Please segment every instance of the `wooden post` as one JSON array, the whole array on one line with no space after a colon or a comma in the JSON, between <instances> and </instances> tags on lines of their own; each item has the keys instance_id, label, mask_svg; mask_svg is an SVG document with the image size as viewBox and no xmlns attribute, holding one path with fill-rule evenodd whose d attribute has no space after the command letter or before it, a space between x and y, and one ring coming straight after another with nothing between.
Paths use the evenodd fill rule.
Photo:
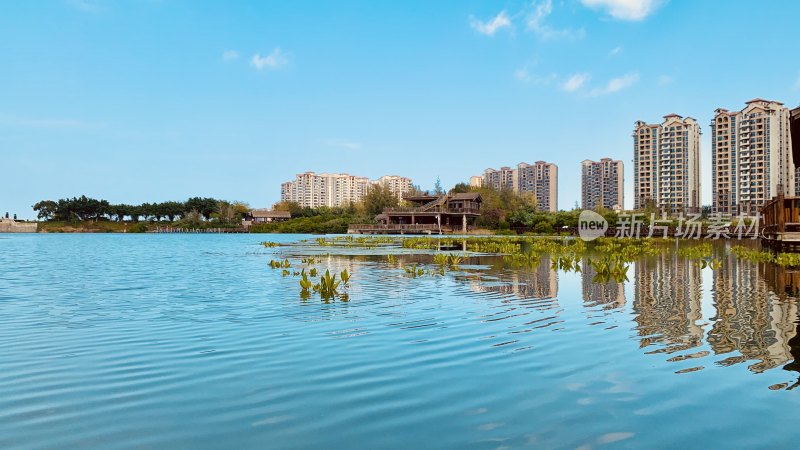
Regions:
<instances>
[{"instance_id":1,"label":"wooden post","mask_svg":"<svg viewBox=\"0 0 800 450\"><path fill-rule=\"evenodd\" d=\"M784 196L782 192L779 192L777 198L777 212L776 210L777 216L777 228L779 233L783 234L785 231L785 224L786 220L785 215L785 207Z\"/></svg>"}]
</instances>

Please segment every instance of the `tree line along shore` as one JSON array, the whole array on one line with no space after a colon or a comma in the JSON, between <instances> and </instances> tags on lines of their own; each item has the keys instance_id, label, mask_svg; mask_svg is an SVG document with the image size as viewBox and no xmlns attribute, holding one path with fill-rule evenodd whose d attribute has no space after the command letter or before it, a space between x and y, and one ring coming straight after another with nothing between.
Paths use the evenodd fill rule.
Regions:
<instances>
[{"instance_id":1,"label":"tree line along shore","mask_svg":"<svg viewBox=\"0 0 800 450\"><path fill-rule=\"evenodd\" d=\"M43 200L32 206L39 218L39 232L148 232L166 228L192 230L231 228L241 228L243 220L249 216L251 209L247 203L204 197L193 197L183 201L144 203L137 205L111 203L106 200L82 196L55 200ZM497 190L487 187L473 187L460 182L449 193L478 192L484 201L475 228L496 234L524 232L546 235L558 234L564 228L577 228L581 210L576 205L572 210L552 212L539 210L534 197L527 193L517 193L510 190ZM252 233L289 233L344 234L350 224L374 222L376 216L385 209L404 205L387 187L375 186L361 202L342 207L304 208L295 203L279 202L273 206L274 211L290 211L291 219L280 222L253 224L248 231ZM613 228L621 217L616 211L597 209ZM651 214L661 215L653 207L637 211L647 225Z\"/></svg>"}]
</instances>

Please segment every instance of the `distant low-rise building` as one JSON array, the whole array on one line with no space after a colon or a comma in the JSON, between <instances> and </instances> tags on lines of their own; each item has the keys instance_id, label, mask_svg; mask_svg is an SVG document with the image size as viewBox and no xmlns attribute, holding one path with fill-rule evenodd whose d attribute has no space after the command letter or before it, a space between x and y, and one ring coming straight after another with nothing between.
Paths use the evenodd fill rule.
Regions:
<instances>
[{"instance_id":1,"label":"distant low-rise building","mask_svg":"<svg viewBox=\"0 0 800 450\"><path fill-rule=\"evenodd\" d=\"M266 209L253 209L242 219L242 224L246 229L255 224L259 224L281 222L291 219L291 213L288 211L278 211Z\"/></svg>"}]
</instances>

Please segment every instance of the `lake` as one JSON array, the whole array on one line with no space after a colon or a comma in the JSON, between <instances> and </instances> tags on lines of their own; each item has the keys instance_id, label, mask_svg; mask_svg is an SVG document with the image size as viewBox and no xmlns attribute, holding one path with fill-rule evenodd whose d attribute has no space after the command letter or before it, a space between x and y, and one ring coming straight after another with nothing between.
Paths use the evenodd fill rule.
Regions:
<instances>
[{"instance_id":1,"label":"lake","mask_svg":"<svg viewBox=\"0 0 800 450\"><path fill-rule=\"evenodd\" d=\"M374 248L318 247L308 235L0 234L0 448L327 448L583 448L724 447L795 448L800 432L794 413L800 406L800 342L797 305L798 273L767 263L748 262L733 255L725 242L714 244L721 266L707 268L674 251L640 258L631 265L625 281L598 282L591 263L583 259L580 272L554 269L548 255L529 265L498 256L465 254L462 262L440 275L429 251L378 246ZM314 268L352 274L345 296L323 301L317 293L301 299L297 272L308 256L318 259ZM289 259L288 275L268 264ZM425 274L412 276L405 269L416 264ZM264 248L262 241L292 244Z\"/></svg>"}]
</instances>

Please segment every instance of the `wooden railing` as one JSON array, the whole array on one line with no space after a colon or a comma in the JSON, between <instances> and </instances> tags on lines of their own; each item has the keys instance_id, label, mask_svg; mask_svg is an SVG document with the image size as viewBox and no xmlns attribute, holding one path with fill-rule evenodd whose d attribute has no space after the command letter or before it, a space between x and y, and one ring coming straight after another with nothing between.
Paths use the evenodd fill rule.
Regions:
<instances>
[{"instance_id":1,"label":"wooden railing","mask_svg":"<svg viewBox=\"0 0 800 450\"><path fill-rule=\"evenodd\" d=\"M386 208L383 213L432 213L455 214L479 214L480 210L477 208L449 208L443 207L432 209L426 209L418 207L396 207L394 208Z\"/></svg>"}]
</instances>

